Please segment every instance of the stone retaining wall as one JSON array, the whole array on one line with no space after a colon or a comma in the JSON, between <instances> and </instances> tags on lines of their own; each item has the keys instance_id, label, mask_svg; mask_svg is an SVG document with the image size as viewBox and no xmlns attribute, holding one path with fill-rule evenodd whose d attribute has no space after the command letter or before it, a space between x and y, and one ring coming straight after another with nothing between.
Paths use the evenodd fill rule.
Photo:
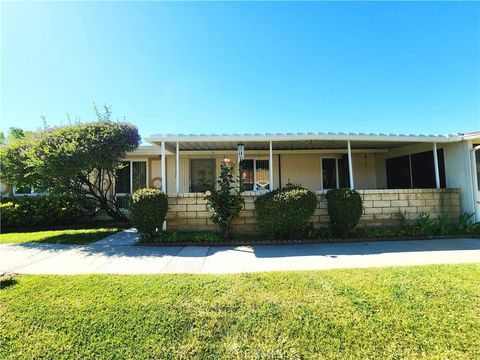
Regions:
<instances>
[{"instance_id":1,"label":"stone retaining wall","mask_svg":"<svg viewBox=\"0 0 480 360\"><path fill-rule=\"evenodd\" d=\"M460 189L390 189L388 190L357 190L362 196L364 207L364 212L360 220L359 226L368 227L378 227L399 225L403 214L411 221L418 219L421 213L428 213L434 219L441 215L448 215L454 222L460 214ZM167 216L167 229L172 230L216 230L216 225L211 221L209 212L207 211L203 193L187 193L169 197L169 210ZM254 207L254 200L260 193L244 192L245 204L238 218L233 221L233 231L239 233L250 233L259 231L255 218ZM317 192L318 203L313 220L315 227L328 226L329 220L327 209L327 202L324 196L326 192Z\"/></svg>"},{"instance_id":2,"label":"stone retaining wall","mask_svg":"<svg viewBox=\"0 0 480 360\"><path fill-rule=\"evenodd\" d=\"M362 197L364 209L363 213L360 219L359 226L371 227L395 226L400 224L403 216L410 221L414 221L418 219L421 213L428 213L433 220L442 215L447 215L452 221L456 221L460 214L460 189L389 189L387 190L357 190ZM325 192L317 192L319 200L314 218L314 225L319 226L326 226L329 222Z\"/></svg>"}]
</instances>

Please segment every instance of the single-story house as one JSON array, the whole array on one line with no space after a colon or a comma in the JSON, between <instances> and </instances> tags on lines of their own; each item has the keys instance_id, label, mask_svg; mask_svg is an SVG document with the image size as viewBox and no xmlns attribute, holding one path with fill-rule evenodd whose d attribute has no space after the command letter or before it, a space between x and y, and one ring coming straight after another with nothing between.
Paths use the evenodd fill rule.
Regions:
<instances>
[{"instance_id":1,"label":"single-story house","mask_svg":"<svg viewBox=\"0 0 480 360\"><path fill-rule=\"evenodd\" d=\"M476 220L480 221L480 143L480 132L443 135L428 135L324 133L175 135L154 135L146 139L150 146L141 146L124 159L124 167L119 171L115 186L119 202L124 203L127 196L139 188L156 187L166 192L169 197L170 208L167 217L167 227L171 229L211 229L215 226L211 221L204 202L205 179L213 183L219 174L221 162L226 156L235 162L236 175L241 175L244 187L245 207L234 223L235 232L247 232L256 231L254 208L255 197L272 189L290 184L297 184L316 192L319 200L313 221L315 226L327 225L329 220L324 194L329 189L347 187L359 191L364 200L364 211L360 224L367 226L381 226L398 224L402 219L411 220L417 219L421 213L430 214L432 218L447 216L454 222L462 212L476 213ZM13 195L35 195L35 189L13 189Z\"/></svg>"},{"instance_id":2,"label":"single-story house","mask_svg":"<svg viewBox=\"0 0 480 360\"><path fill-rule=\"evenodd\" d=\"M235 225L235 231L255 231L254 202L256 196L272 189L290 184L298 184L317 193L320 202L313 221L316 226L327 224L329 220L323 195L328 189L346 187L358 190L362 194L365 208L360 224L378 226L398 223L402 218L415 219L422 213L428 213L434 218L444 215L456 220L461 212L475 213L480 222L480 154L475 155L480 146L480 132L466 134L428 135L324 133L175 135L154 135L146 139L153 146L142 146L125 158L125 165L117 181L117 197L124 197L139 188L147 186L160 188L169 195L170 209L167 221L168 228L208 229L214 226L209 219L204 200L204 179L214 182L219 173L221 161L226 157L236 161L237 171L241 171L244 187L245 207Z\"/></svg>"}]
</instances>

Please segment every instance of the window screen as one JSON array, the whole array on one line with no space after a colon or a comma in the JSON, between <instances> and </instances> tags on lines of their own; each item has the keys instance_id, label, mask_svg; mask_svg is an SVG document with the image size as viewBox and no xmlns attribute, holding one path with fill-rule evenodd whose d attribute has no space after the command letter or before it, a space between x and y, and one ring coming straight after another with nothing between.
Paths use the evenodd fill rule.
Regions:
<instances>
[{"instance_id":1,"label":"window screen","mask_svg":"<svg viewBox=\"0 0 480 360\"><path fill-rule=\"evenodd\" d=\"M339 181L339 187L342 188L350 188L349 170L348 163L348 157L349 156L345 155L340 159L338 161Z\"/></svg>"},{"instance_id":2,"label":"window screen","mask_svg":"<svg viewBox=\"0 0 480 360\"><path fill-rule=\"evenodd\" d=\"M250 159L246 159L248 160L243 160L241 163L241 171L242 187L241 191L252 191L254 188L254 160Z\"/></svg>"},{"instance_id":3,"label":"window screen","mask_svg":"<svg viewBox=\"0 0 480 360\"><path fill-rule=\"evenodd\" d=\"M388 188L409 188L413 186L415 188L435 188L436 186L433 151L429 151L388 159L386 161L387 183ZM445 189L446 185L444 157L443 149L438 149L437 152L439 173L440 187ZM411 164L411 171L410 168L410 162Z\"/></svg>"},{"instance_id":4,"label":"window screen","mask_svg":"<svg viewBox=\"0 0 480 360\"><path fill-rule=\"evenodd\" d=\"M115 186L116 188L116 193L121 193L125 194L130 193L130 162L122 162L122 168L118 170L117 169Z\"/></svg>"},{"instance_id":5,"label":"window screen","mask_svg":"<svg viewBox=\"0 0 480 360\"><path fill-rule=\"evenodd\" d=\"M191 165L190 173L191 175L191 192L203 192L210 189L210 190L214 187L215 179L215 159L191 159L190 165Z\"/></svg>"},{"instance_id":6,"label":"window screen","mask_svg":"<svg viewBox=\"0 0 480 360\"><path fill-rule=\"evenodd\" d=\"M240 170L242 182L242 187L241 191L265 190L270 188L269 167L269 160L257 159L246 159L241 162Z\"/></svg>"},{"instance_id":7,"label":"window screen","mask_svg":"<svg viewBox=\"0 0 480 360\"><path fill-rule=\"evenodd\" d=\"M411 188L410 165L409 155L397 157L386 160L387 182L388 188L392 189Z\"/></svg>"},{"instance_id":8,"label":"window screen","mask_svg":"<svg viewBox=\"0 0 480 360\"><path fill-rule=\"evenodd\" d=\"M133 181L133 192L134 192L139 189L144 188L147 186L146 181L146 162L142 161L143 162L133 162L133 175L132 173Z\"/></svg>"},{"instance_id":9,"label":"window screen","mask_svg":"<svg viewBox=\"0 0 480 360\"><path fill-rule=\"evenodd\" d=\"M259 189L268 189L270 188L269 181L270 183L269 174L269 160L257 160L255 161L256 165L255 167L256 175L256 188Z\"/></svg>"},{"instance_id":10,"label":"window screen","mask_svg":"<svg viewBox=\"0 0 480 360\"><path fill-rule=\"evenodd\" d=\"M326 189L332 189L337 188L336 175L336 159L322 159L322 168L323 184L323 188Z\"/></svg>"},{"instance_id":11,"label":"window screen","mask_svg":"<svg viewBox=\"0 0 480 360\"><path fill-rule=\"evenodd\" d=\"M425 152L417 153L411 155L412 168L413 188L435 188L436 186L434 164L433 151L429 151ZM440 184L440 188L445 188L445 175L444 158L443 149L439 149L437 152L439 170Z\"/></svg>"}]
</instances>

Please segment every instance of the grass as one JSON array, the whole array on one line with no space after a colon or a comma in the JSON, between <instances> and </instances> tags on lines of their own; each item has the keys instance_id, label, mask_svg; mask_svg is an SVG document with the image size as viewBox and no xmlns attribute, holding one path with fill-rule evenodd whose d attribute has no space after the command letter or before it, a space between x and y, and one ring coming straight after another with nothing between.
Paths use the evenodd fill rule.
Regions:
<instances>
[{"instance_id":1,"label":"grass","mask_svg":"<svg viewBox=\"0 0 480 360\"><path fill-rule=\"evenodd\" d=\"M84 229L62 230L43 231L31 232L26 232L8 233L0 234L0 243L16 243L33 242L42 243L65 244L88 244L100 240L109 235L116 233L120 229L116 228L95 228L93 229Z\"/></svg>"},{"instance_id":2,"label":"grass","mask_svg":"<svg viewBox=\"0 0 480 360\"><path fill-rule=\"evenodd\" d=\"M17 276L14 284L0 290L0 353L3 358L27 359L38 358L136 358L196 358L200 359L235 358L332 358L336 359L365 358L394 359L405 358L480 359L480 264L410 267L225 275L132 275L28 276Z\"/></svg>"}]
</instances>

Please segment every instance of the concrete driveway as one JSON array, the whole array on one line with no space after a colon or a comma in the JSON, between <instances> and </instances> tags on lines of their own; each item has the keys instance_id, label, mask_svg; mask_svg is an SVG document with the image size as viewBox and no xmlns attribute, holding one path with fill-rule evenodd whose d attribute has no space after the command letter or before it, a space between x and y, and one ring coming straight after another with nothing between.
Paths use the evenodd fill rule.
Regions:
<instances>
[{"instance_id":1,"label":"concrete driveway","mask_svg":"<svg viewBox=\"0 0 480 360\"><path fill-rule=\"evenodd\" d=\"M10 272L24 274L80 274L101 273L124 274L185 273L209 273L213 274L270 271L307 270L345 268L354 268L435 264L448 264L480 262L480 239L419 240L326 244L282 245L270 245L227 247L221 246L155 247L134 246L138 237L135 231L127 230L87 246L28 243L0 245L0 272Z\"/></svg>"}]
</instances>

